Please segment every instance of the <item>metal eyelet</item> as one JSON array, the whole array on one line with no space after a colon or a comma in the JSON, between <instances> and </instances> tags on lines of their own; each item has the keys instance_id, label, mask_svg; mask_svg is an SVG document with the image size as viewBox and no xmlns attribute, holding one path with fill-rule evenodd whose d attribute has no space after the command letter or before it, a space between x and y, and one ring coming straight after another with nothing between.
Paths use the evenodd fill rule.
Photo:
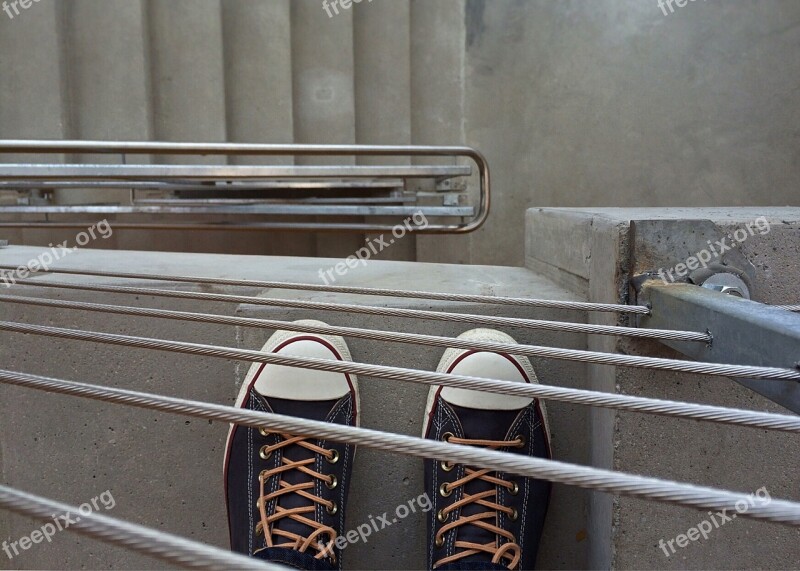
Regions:
<instances>
[{"instance_id":1,"label":"metal eyelet","mask_svg":"<svg viewBox=\"0 0 800 571\"><path fill-rule=\"evenodd\" d=\"M255 531L256 535L262 535L263 533L263 524L264 523L260 522L256 525Z\"/></svg>"},{"instance_id":2,"label":"metal eyelet","mask_svg":"<svg viewBox=\"0 0 800 571\"><path fill-rule=\"evenodd\" d=\"M520 435L516 437L516 440L520 440L521 442L516 446L519 448L524 448L526 445L527 441L525 436L524 435Z\"/></svg>"},{"instance_id":3,"label":"metal eyelet","mask_svg":"<svg viewBox=\"0 0 800 571\"><path fill-rule=\"evenodd\" d=\"M332 502L330 505L326 506L326 510L329 515L335 515L338 511L338 507L336 503Z\"/></svg>"},{"instance_id":4,"label":"metal eyelet","mask_svg":"<svg viewBox=\"0 0 800 571\"><path fill-rule=\"evenodd\" d=\"M509 516L512 522L513 521L517 521L519 514L517 509L513 508L512 514Z\"/></svg>"},{"instance_id":5,"label":"metal eyelet","mask_svg":"<svg viewBox=\"0 0 800 571\"><path fill-rule=\"evenodd\" d=\"M265 428L262 427L258 429L259 433L262 437L267 437L272 433Z\"/></svg>"},{"instance_id":6,"label":"metal eyelet","mask_svg":"<svg viewBox=\"0 0 800 571\"><path fill-rule=\"evenodd\" d=\"M452 493L453 490L449 489L448 490L448 485L445 481L441 486L440 485L439 492L442 497L449 497Z\"/></svg>"},{"instance_id":7,"label":"metal eyelet","mask_svg":"<svg viewBox=\"0 0 800 571\"><path fill-rule=\"evenodd\" d=\"M443 510L439 510L437 514L437 518L439 522L443 523L447 521L449 514L445 514Z\"/></svg>"},{"instance_id":8,"label":"metal eyelet","mask_svg":"<svg viewBox=\"0 0 800 571\"><path fill-rule=\"evenodd\" d=\"M331 481L330 483L326 482L325 483L326 487L329 489L333 489L337 487L338 483L338 481L334 474L330 474Z\"/></svg>"},{"instance_id":9,"label":"metal eyelet","mask_svg":"<svg viewBox=\"0 0 800 571\"><path fill-rule=\"evenodd\" d=\"M441 469L447 472L454 470L455 464L448 461L441 461L440 464Z\"/></svg>"},{"instance_id":10,"label":"metal eyelet","mask_svg":"<svg viewBox=\"0 0 800 571\"><path fill-rule=\"evenodd\" d=\"M510 495L517 495L519 491L519 487L517 483L516 482L512 482L512 486L509 490Z\"/></svg>"},{"instance_id":11,"label":"metal eyelet","mask_svg":"<svg viewBox=\"0 0 800 571\"><path fill-rule=\"evenodd\" d=\"M444 537L442 536L436 536L435 541L436 548L437 547L441 548L444 544Z\"/></svg>"},{"instance_id":12,"label":"metal eyelet","mask_svg":"<svg viewBox=\"0 0 800 571\"><path fill-rule=\"evenodd\" d=\"M259 474L259 479L261 479L265 480L269 478L270 477L268 472L270 471L266 470L262 470Z\"/></svg>"},{"instance_id":13,"label":"metal eyelet","mask_svg":"<svg viewBox=\"0 0 800 571\"><path fill-rule=\"evenodd\" d=\"M266 460L270 458L272 454L272 450L267 450L269 447L265 445L261 447L259 451L259 455L261 459Z\"/></svg>"},{"instance_id":14,"label":"metal eyelet","mask_svg":"<svg viewBox=\"0 0 800 571\"><path fill-rule=\"evenodd\" d=\"M442 435L442 441L447 442L449 442L450 438L452 438L454 437L453 433L449 432L447 432Z\"/></svg>"},{"instance_id":15,"label":"metal eyelet","mask_svg":"<svg viewBox=\"0 0 800 571\"><path fill-rule=\"evenodd\" d=\"M330 451L332 454L330 457L326 456L326 459L329 463L334 464L338 462L340 456L337 450L333 449Z\"/></svg>"}]
</instances>

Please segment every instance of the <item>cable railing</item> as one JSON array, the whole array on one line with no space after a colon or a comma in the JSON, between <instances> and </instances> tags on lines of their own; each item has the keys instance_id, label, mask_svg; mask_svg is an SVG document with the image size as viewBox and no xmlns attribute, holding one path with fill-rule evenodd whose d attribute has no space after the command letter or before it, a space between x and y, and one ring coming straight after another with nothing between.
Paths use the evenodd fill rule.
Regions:
<instances>
[{"instance_id":1,"label":"cable railing","mask_svg":"<svg viewBox=\"0 0 800 571\"><path fill-rule=\"evenodd\" d=\"M115 285L125 279L168 283L171 288L190 285L309 291L465 302L497 307L535 307L638 315L645 319L662 314L657 308L535 299L324 285L319 284L62 268L15 280L15 286L0 296L0 307L31 306L71 313L87 312L142 319L154 319L357 338L376 343L397 343L492 352L597 365L698 374L712 384L720 376L771 383L800 382L800 371L793 367L675 359L537 345L468 340L411 332L327 325L148 307L140 303L117 304L50 298L42 292L92 292L130 296L146 296L204 302L209 301L373 315L388 319L402 318L616 336L688 345L700 352L725 341L724 332L695 327L686 329L659 327L643 328L429 310L415 310L398 308L147 287ZM586 489L701 509L733 510L748 494L568 463L480 449L365 428L345 426L231 407L219 404L0 369L0 384L173 414L355 444L393 454L437 459L552 481ZM365 378L469 389L671 418L796 434L800 433L800 416L643 397L542 384L529 384L368 363L289 356L249 349L8 320L2 320L0 332L187 355L195 359L216 358L352 374ZM184 540L96 514L78 531L188 567L205 568L235 567L242 564L241 557ZM767 504L753 505L741 516L800 527L800 502L773 499ZM57 504L0 486L0 506L35 517ZM111 279L115 284L55 279L57 274Z\"/></svg>"}]
</instances>

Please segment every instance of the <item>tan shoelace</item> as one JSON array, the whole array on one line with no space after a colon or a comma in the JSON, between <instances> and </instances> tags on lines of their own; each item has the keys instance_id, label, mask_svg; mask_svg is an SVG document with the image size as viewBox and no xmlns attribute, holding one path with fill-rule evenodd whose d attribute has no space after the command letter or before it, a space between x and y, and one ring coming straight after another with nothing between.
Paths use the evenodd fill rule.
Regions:
<instances>
[{"instance_id":1,"label":"tan shoelace","mask_svg":"<svg viewBox=\"0 0 800 571\"><path fill-rule=\"evenodd\" d=\"M312 470L307 466L315 464L315 457L299 461L294 461L282 456L282 465L270 470L264 470L259 474L260 494L257 503L261 518L256 527L256 534L263 533L267 547L289 548L304 553L310 548L317 551L316 559L328 557L335 563L335 556L331 548L337 536L336 532L333 528L304 516L315 512L317 503L323 506L331 516L339 510L335 502L326 500L308 491L315 488L314 478L320 480L331 490L339 484L334 475L326 475ZM298 445L312 452L316 455L321 455L332 464L338 461L338 453L334 450L328 450L307 441L302 437L281 433L283 440L273 445L262 447L259 453L262 459L268 459L274 451L293 445ZM267 503L282 496L295 493L311 501L312 505L286 509L277 504L274 515L268 516L266 512ZM310 477L308 481L295 484L290 484L281 477L278 488L275 492L265 495L265 482L271 477L280 475L293 470L297 470ZM290 518L295 521L309 526L313 531L306 537L280 529L275 529L273 524L284 518ZM289 541L276 545L274 535ZM267 436L268 432L262 430L261 434ZM329 539L324 542L325 535Z\"/></svg>"},{"instance_id":2,"label":"tan shoelace","mask_svg":"<svg viewBox=\"0 0 800 571\"><path fill-rule=\"evenodd\" d=\"M498 526L497 522L501 511L514 521L518 516L517 510L497 503L497 486L505 487L514 496L518 491L518 484L490 475L491 469L476 470L466 467L464 477L450 484L444 483L438 492L447 497L456 489L476 480L481 480L493 485L492 489L470 495L465 492L462 499L441 510L437 515L440 521L446 521L450 513L461 509L470 504L480 505L489 511L461 517L444 525L435 536L436 547L443 545L445 534L452 530L468 524L477 526L494 534L496 538L494 542L483 544L457 540L454 545L458 551L453 555L440 559L434 564L434 568L483 552L492 556L492 563L505 565L510 569L515 569L521 560L521 549L514 535ZM465 445L484 447L491 449L507 447L520 447L526 445L522 436L510 441L475 440L460 438L446 433L445 440L451 443ZM500 537L507 539L505 543L500 544ZM445 465L452 469L452 464L442 463Z\"/></svg>"}]
</instances>

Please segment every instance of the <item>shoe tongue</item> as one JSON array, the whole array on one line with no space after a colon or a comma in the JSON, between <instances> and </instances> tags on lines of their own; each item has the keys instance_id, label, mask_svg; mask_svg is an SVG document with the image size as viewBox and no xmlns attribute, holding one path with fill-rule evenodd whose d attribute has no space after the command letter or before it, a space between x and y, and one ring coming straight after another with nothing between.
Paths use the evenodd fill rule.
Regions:
<instances>
[{"instance_id":1,"label":"shoe tongue","mask_svg":"<svg viewBox=\"0 0 800 571\"><path fill-rule=\"evenodd\" d=\"M469 439L492 440L504 440L512 425L522 410L488 410L467 408L447 403L456 414L463 429L463 437Z\"/></svg>"},{"instance_id":2,"label":"shoe tongue","mask_svg":"<svg viewBox=\"0 0 800 571\"><path fill-rule=\"evenodd\" d=\"M508 432L519 415L521 410L500 411L494 410L480 410L450 405L456 413L464 431L464 438L478 440L506 440ZM480 544L494 543L497 539L497 535L474 524L465 524L457 529L457 540ZM473 495L489 490L496 489L495 485L477 478L463 487L463 493ZM490 508L473 503L461 509L461 517L493 511ZM462 559L458 562L491 562L492 557L489 553L480 552ZM497 525L497 519L488 517L482 520L491 525ZM491 496L487 500L497 504L496 497ZM489 475L496 476L496 472L490 472Z\"/></svg>"},{"instance_id":3,"label":"shoe tongue","mask_svg":"<svg viewBox=\"0 0 800 571\"><path fill-rule=\"evenodd\" d=\"M325 421L338 400L320 401L298 401L271 397L267 399L258 394L259 398L266 400L271 410L277 414L314 420ZM273 525L273 530L278 529L304 537L308 537L314 530L310 526L296 521L289 517L279 519ZM285 509L318 505L297 493L290 493L279 497L277 504ZM300 461L316 457L313 452L297 444L280 449L282 456L293 461ZM283 481L292 485L316 480L298 470L290 470L281 474ZM272 539L278 544L291 541L278 535ZM302 516L312 520L316 520L315 513L309 513ZM314 495L314 488L305 491ZM315 466L311 464L308 468L315 470Z\"/></svg>"}]
</instances>

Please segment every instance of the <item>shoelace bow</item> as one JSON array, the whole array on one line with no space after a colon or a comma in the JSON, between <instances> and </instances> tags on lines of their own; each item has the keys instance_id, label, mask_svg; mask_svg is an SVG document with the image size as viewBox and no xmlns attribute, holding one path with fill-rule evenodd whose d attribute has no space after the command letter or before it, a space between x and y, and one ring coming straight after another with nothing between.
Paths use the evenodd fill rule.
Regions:
<instances>
[{"instance_id":1,"label":"shoelace bow","mask_svg":"<svg viewBox=\"0 0 800 571\"><path fill-rule=\"evenodd\" d=\"M335 502L326 500L308 491L315 488L315 479L321 480L330 489L335 488L338 483L334 475L325 475L307 467L315 463L317 455L321 455L331 463L335 463L338 459L337 450L328 450L307 441L304 437L281 433L282 440L273 445L265 445L260 450L260 456L266 460L274 451L293 445L298 445L312 452L315 456L299 461L293 461L284 456L280 459L283 464L273 469L261 471L259 475L260 492L257 504L261 518L256 527L256 534L263 533L267 547L289 548L304 553L310 548L318 552L314 558L321 559L329 556L334 563L336 559L332 547L337 535L336 530L304 515L315 513L317 503L323 506L331 516L339 510ZM275 513L268 517L266 510L267 503L288 494L297 494L311 501L311 505L297 507L288 509L276 504ZM288 518L308 526L313 530L307 537L281 529L275 529L273 524L284 518ZM292 484L285 481L281 475L292 470L296 470L308 476L308 481ZM281 476L277 490L265 496L265 482L273 476ZM274 536L278 536L289 541L277 544ZM270 433L262 430L261 434L265 436ZM328 539L327 546L323 540L326 535Z\"/></svg>"},{"instance_id":2,"label":"shoelace bow","mask_svg":"<svg viewBox=\"0 0 800 571\"><path fill-rule=\"evenodd\" d=\"M436 545L440 547L443 543L445 533L465 525L474 525L495 534L495 541L483 544L459 540L455 541L454 547L458 550L455 554L443 558L434 563L435 568L483 552L492 556L492 563L499 564L505 563L508 569L515 569L519 564L521 557L521 548L512 533L499 527L497 523L501 511L514 521L518 517L517 510L497 503L498 486L506 487L513 496L518 492L518 484L491 475L492 471L487 469L477 470L465 467L465 476L449 484L443 483L440 492L447 497L456 489L476 480L480 480L492 484L492 488L475 494L463 493L463 498L444 508L436 515L444 522L450 514L471 504L483 506L489 511L461 517L441 527L435 537ZM479 440L460 438L447 434L445 440L451 443L496 449L506 447L520 447L525 445L524 437L520 436L510 441ZM500 538L506 538L506 543L500 543Z\"/></svg>"}]
</instances>

